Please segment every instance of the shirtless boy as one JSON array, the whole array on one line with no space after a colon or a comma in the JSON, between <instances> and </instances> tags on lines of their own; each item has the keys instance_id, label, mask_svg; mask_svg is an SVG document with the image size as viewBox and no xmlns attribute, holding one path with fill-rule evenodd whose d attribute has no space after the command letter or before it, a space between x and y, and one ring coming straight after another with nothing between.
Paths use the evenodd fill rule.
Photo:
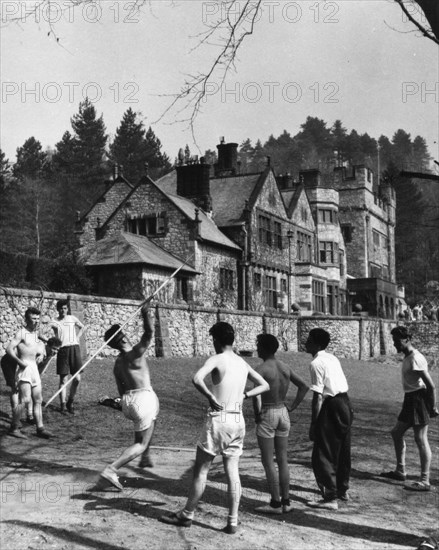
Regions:
<instances>
[{"instance_id":1,"label":"shirtless boy","mask_svg":"<svg viewBox=\"0 0 439 550\"><path fill-rule=\"evenodd\" d=\"M18 427L22 409L24 405L28 410L29 404L33 403L33 409L37 432L37 437L48 439L53 435L45 429L43 424L42 405L42 393L41 380L37 363L41 361L45 356L45 347L39 338L37 330L40 314L38 309L31 307L26 310L25 315L26 326L20 330L7 347L6 352L17 364L16 379L21 405L16 406L13 416L13 424L19 432ZM23 433L17 437L26 437Z\"/></svg>"},{"instance_id":2,"label":"shirtless boy","mask_svg":"<svg viewBox=\"0 0 439 550\"><path fill-rule=\"evenodd\" d=\"M261 452L261 460L264 467L271 497L271 502L267 505L257 507L254 511L270 514L282 514L292 510L289 497L289 487L290 477L287 456L288 438L290 430L290 422L289 413L297 408L304 398L309 388L306 383L287 366L275 357L279 344L275 336L268 334L259 334L257 338L257 349L258 355L265 362L255 370L266 380L270 387L269 391L253 398L253 404L255 413L256 431L258 442ZM286 405L285 401L290 382L297 386L296 396L289 409ZM278 468L277 474L273 456L274 451Z\"/></svg>"},{"instance_id":3,"label":"shirtless boy","mask_svg":"<svg viewBox=\"0 0 439 550\"><path fill-rule=\"evenodd\" d=\"M181 511L159 518L165 523L186 527L191 527L196 507L203 494L209 470L216 455L222 454L228 489L228 521L224 531L229 534L237 533L238 511L241 493L239 473L239 458L242 453L245 430L245 424L242 412L242 403L245 398L252 397L269 390L268 383L240 357L233 352L234 328L226 322L219 322L211 327L209 333L212 337L216 355L208 359L193 378L193 383L198 391L208 399L210 406L207 415L207 420L198 442L192 482L185 507ZM246 393L245 388L248 377L256 385ZM212 390L207 387L205 380L210 374L212 379Z\"/></svg>"},{"instance_id":4,"label":"shirtless boy","mask_svg":"<svg viewBox=\"0 0 439 550\"><path fill-rule=\"evenodd\" d=\"M141 311L144 327L144 332L139 343L133 346L125 334L121 331L116 334L107 345L121 352L115 361L114 374L119 393L122 398L122 413L134 423L134 444L124 450L118 459L104 469L99 476L120 490L124 489L118 478L117 470L137 457L141 455L140 467L152 466L149 456L149 445L153 433L155 421L159 410L159 401L151 385L149 369L145 356L146 351L151 341L152 331L148 315L148 309L145 305ZM120 325L113 325L104 335L106 342L120 329Z\"/></svg>"}]
</instances>

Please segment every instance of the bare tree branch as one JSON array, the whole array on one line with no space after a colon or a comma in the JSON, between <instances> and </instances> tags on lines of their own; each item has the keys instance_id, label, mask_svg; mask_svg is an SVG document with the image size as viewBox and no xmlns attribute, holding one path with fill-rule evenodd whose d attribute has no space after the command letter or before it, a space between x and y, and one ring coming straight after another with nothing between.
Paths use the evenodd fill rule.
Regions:
<instances>
[{"instance_id":1,"label":"bare tree branch","mask_svg":"<svg viewBox=\"0 0 439 550\"><path fill-rule=\"evenodd\" d=\"M422 34L424 36L439 45L439 4L438 0L416 0L415 3L419 5L432 28L428 29L416 20L406 7L403 0L395 0L399 5L406 16L418 29Z\"/></svg>"}]
</instances>

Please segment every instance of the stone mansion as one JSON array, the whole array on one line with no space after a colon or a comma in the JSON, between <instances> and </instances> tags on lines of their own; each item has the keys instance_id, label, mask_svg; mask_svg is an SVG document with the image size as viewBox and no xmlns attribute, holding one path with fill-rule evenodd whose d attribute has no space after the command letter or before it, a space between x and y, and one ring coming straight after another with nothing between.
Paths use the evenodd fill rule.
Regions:
<instances>
[{"instance_id":1,"label":"stone mansion","mask_svg":"<svg viewBox=\"0 0 439 550\"><path fill-rule=\"evenodd\" d=\"M322 174L316 169L301 171L297 182L289 176L277 176L268 159L266 168L260 173L241 173L236 143L218 144L218 162L214 165L205 164L204 159L186 164L181 159L173 171L155 182L146 174L137 182L129 182L117 171L107 185L105 192L77 223L77 235L83 259L95 278L100 295L141 299L152 293L184 260L188 262L174 279L160 292L158 299L164 303L196 304L208 307L272 312L343 315L350 315L357 303L370 315L394 319L398 305L394 256L395 191L387 182L380 182L367 166L335 167L332 174Z\"/></svg>"}]
</instances>

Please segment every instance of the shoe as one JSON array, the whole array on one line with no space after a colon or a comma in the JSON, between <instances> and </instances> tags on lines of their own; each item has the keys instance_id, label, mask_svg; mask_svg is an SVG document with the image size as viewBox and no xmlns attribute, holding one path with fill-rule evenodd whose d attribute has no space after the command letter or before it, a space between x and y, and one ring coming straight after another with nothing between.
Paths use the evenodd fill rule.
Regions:
<instances>
[{"instance_id":1,"label":"shoe","mask_svg":"<svg viewBox=\"0 0 439 550\"><path fill-rule=\"evenodd\" d=\"M28 415L26 420L27 424L32 425L36 424L35 423L35 420L33 416L34 415Z\"/></svg>"},{"instance_id":2,"label":"shoe","mask_svg":"<svg viewBox=\"0 0 439 550\"><path fill-rule=\"evenodd\" d=\"M73 402L72 400L68 400L66 404L67 411L71 414L73 415L75 414L74 405L73 407Z\"/></svg>"},{"instance_id":3,"label":"shoe","mask_svg":"<svg viewBox=\"0 0 439 550\"><path fill-rule=\"evenodd\" d=\"M28 439L28 437L18 428L12 428L8 431L8 435L21 439Z\"/></svg>"},{"instance_id":4,"label":"shoe","mask_svg":"<svg viewBox=\"0 0 439 550\"><path fill-rule=\"evenodd\" d=\"M337 498L342 501L347 502L350 500L350 497L347 491L346 492L338 494Z\"/></svg>"},{"instance_id":5,"label":"shoe","mask_svg":"<svg viewBox=\"0 0 439 550\"><path fill-rule=\"evenodd\" d=\"M327 500L321 499L322 500L314 501L309 501L305 504L310 507L319 509L332 510L338 510L338 503L336 499L331 500Z\"/></svg>"},{"instance_id":6,"label":"shoe","mask_svg":"<svg viewBox=\"0 0 439 550\"><path fill-rule=\"evenodd\" d=\"M406 474L404 474L400 472L395 470L395 471L382 472L378 475L381 477L398 481L405 481L406 479Z\"/></svg>"},{"instance_id":7,"label":"shoe","mask_svg":"<svg viewBox=\"0 0 439 550\"><path fill-rule=\"evenodd\" d=\"M226 527L224 527L222 531L227 534L236 534L238 529L237 525L235 525L227 524Z\"/></svg>"},{"instance_id":8,"label":"shoe","mask_svg":"<svg viewBox=\"0 0 439 550\"><path fill-rule=\"evenodd\" d=\"M283 511L282 506L274 507L270 504L254 508L255 512L268 514L275 515L279 515L283 513Z\"/></svg>"},{"instance_id":9,"label":"shoe","mask_svg":"<svg viewBox=\"0 0 439 550\"><path fill-rule=\"evenodd\" d=\"M282 513L288 513L293 510L293 507L290 502L290 501L289 497L288 499L282 499Z\"/></svg>"},{"instance_id":10,"label":"shoe","mask_svg":"<svg viewBox=\"0 0 439 550\"><path fill-rule=\"evenodd\" d=\"M164 523L172 525L180 526L185 527L191 527L192 523L192 519L181 517L180 513L173 513L170 515L165 515L160 517L159 520Z\"/></svg>"},{"instance_id":11,"label":"shoe","mask_svg":"<svg viewBox=\"0 0 439 550\"><path fill-rule=\"evenodd\" d=\"M123 487L119 480L119 479L116 473L112 468L108 467L106 467L102 473L101 471L100 477L104 479L120 491L123 491Z\"/></svg>"},{"instance_id":12,"label":"shoe","mask_svg":"<svg viewBox=\"0 0 439 550\"><path fill-rule=\"evenodd\" d=\"M36 436L45 439L49 439L53 437L53 434L44 428L39 428L41 429L37 429Z\"/></svg>"},{"instance_id":13,"label":"shoe","mask_svg":"<svg viewBox=\"0 0 439 550\"><path fill-rule=\"evenodd\" d=\"M141 468L150 468L154 467L154 465L149 455L145 456L142 456L139 462L139 465L137 465Z\"/></svg>"},{"instance_id":14,"label":"shoe","mask_svg":"<svg viewBox=\"0 0 439 550\"><path fill-rule=\"evenodd\" d=\"M59 411L62 414L66 414L67 412L66 407L66 403L61 403Z\"/></svg>"},{"instance_id":15,"label":"shoe","mask_svg":"<svg viewBox=\"0 0 439 550\"><path fill-rule=\"evenodd\" d=\"M432 537L428 537L422 541L418 547L417 550L438 550L438 545L437 540Z\"/></svg>"},{"instance_id":16,"label":"shoe","mask_svg":"<svg viewBox=\"0 0 439 550\"><path fill-rule=\"evenodd\" d=\"M425 492L430 491L430 487L431 487L429 483L422 481L415 481L409 485L405 485L404 488L406 490L421 492Z\"/></svg>"}]
</instances>

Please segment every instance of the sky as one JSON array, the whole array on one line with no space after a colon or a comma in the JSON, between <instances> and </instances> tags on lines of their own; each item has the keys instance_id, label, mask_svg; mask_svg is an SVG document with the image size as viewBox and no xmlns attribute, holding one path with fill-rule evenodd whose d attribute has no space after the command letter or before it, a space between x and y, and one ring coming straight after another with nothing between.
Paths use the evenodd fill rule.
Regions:
<instances>
[{"instance_id":1,"label":"sky","mask_svg":"<svg viewBox=\"0 0 439 550\"><path fill-rule=\"evenodd\" d=\"M193 155L215 147L223 135L227 142L241 143L246 139L265 141L271 134L277 137L285 130L294 136L308 116L323 118L330 127L338 118L349 131L353 129L376 138L383 134L391 138L400 127L414 136L425 137L432 157L439 160L438 128L439 112L439 51L437 45L415 32L393 0L263 1L259 20L239 51L234 69L222 85L216 75L192 127L184 120L192 113L183 100L166 113L174 95L181 90L188 76L208 71L218 53L219 38L210 44L199 44L202 35L220 14L221 5L215 1L189 0L171 2L163 0L146 3L140 13L135 12L131 1L102 0L99 5L90 3L64 13L54 7L51 13L44 6L31 13L36 3L2 0L1 58L1 147L10 161L14 161L16 149L33 135L46 148L55 146L66 130L71 131L70 117L78 112L79 103L87 95L94 103L99 115L103 113L108 134L113 137L125 111L130 107L140 113L146 127L150 124L173 162L180 148L188 144ZM69 0L59 0L59 5L67 5Z\"/></svg>"}]
</instances>

